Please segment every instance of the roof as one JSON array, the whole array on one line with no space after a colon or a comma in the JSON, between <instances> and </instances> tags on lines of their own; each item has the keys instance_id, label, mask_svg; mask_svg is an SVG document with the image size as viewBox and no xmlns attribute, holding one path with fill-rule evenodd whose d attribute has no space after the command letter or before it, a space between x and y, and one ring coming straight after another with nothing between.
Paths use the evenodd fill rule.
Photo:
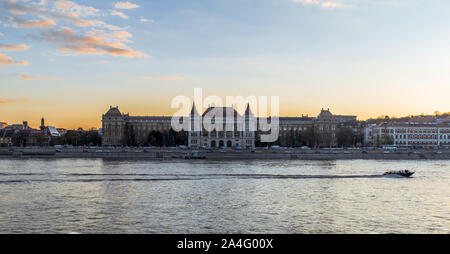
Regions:
<instances>
[{"instance_id":1,"label":"roof","mask_svg":"<svg viewBox=\"0 0 450 254\"><path fill-rule=\"evenodd\" d=\"M228 117L236 117L241 115L232 107L209 107L202 115L203 117L210 113L214 115L210 115L213 116L221 116L225 118Z\"/></svg>"},{"instance_id":2,"label":"roof","mask_svg":"<svg viewBox=\"0 0 450 254\"><path fill-rule=\"evenodd\" d=\"M48 126L47 128L50 134L50 136L56 137L61 135L60 134L58 130L54 127L52 126Z\"/></svg>"},{"instance_id":3,"label":"roof","mask_svg":"<svg viewBox=\"0 0 450 254\"><path fill-rule=\"evenodd\" d=\"M391 127L420 127L425 128L448 127L450 128L450 124L448 123L439 123L435 122L427 123L422 123L404 122L388 122L390 123L385 123L379 124L375 127L386 127L384 128Z\"/></svg>"},{"instance_id":4,"label":"roof","mask_svg":"<svg viewBox=\"0 0 450 254\"><path fill-rule=\"evenodd\" d=\"M317 117L318 118L332 118L334 117L332 113L331 113L329 109L326 110L322 109L320 113Z\"/></svg>"},{"instance_id":5,"label":"roof","mask_svg":"<svg viewBox=\"0 0 450 254\"><path fill-rule=\"evenodd\" d=\"M110 106L110 108L105 115L106 116L122 116L121 112L119 111L118 107L114 107Z\"/></svg>"}]
</instances>

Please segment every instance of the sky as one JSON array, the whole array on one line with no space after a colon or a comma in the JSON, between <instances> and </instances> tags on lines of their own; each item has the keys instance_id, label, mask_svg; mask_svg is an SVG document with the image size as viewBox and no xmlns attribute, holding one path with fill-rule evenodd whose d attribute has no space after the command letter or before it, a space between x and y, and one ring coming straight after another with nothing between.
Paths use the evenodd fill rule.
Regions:
<instances>
[{"instance_id":1,"label":"sky","mask_svg":"<svg viewBox=\"0 0 450 254\"><path fill-rule=\"evenodd\" d=\"M361 120L382 115L399 116L450 111L450 20L448 16L450 1L444 0L174 0L89 1L0 0L0 122L11 124L27 121L36 128L43 116L47 124L68 129L101 127L101 118L111 105L117 105L122 112L134 115L171 115L179 110L171 107L171 100L178 95L194 97L194 88L203 88L203 95L228 96L279 96L281 116L317 115L322 108L329 108L333 114L357 115Z\"/></svg>"}]
</instances>

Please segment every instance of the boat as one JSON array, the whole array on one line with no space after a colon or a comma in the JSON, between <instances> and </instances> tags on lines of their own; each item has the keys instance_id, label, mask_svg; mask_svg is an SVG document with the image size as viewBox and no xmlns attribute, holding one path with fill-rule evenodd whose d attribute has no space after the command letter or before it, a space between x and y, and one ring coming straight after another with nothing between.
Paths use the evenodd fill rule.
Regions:
<instances>
[{"instance_id":1,"label":"boat","mask_svg":"<svg viewBox=\"0 0 450 254\"><path fill-rule=\"evenodd\" d=\"M383 175L387 176L385 175L397 175L405 177L411 177L415 172L407 170L400 170L398 171L388 171L383 174Z\"/></svg>"}]
</instances>

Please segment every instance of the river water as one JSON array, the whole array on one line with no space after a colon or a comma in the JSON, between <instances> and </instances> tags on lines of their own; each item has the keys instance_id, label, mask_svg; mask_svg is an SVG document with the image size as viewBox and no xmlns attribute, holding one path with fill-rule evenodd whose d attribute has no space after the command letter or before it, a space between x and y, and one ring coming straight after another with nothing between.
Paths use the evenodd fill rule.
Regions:
<instances>
[{"instance_id":1,"label":"river water","mask_svg":"<svg viewBox=\"0 0 450 254\"><path fill-rule=\"evenodd\" d=\"M0 233L282 233L450 233L450 161L436 160L404 161L362 160L312 161L292 160L224 161L181 161L121 160L87 159L32 159L26 160L0 159ZM408 169L416 171L414 178L383 177L379 175L388 170Z\"/></svg>"}]
</instances>

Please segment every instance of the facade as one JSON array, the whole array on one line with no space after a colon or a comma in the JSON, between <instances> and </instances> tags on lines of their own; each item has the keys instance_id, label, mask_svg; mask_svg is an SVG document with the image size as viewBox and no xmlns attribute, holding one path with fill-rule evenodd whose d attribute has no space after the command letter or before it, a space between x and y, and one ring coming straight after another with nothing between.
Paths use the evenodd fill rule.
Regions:
<instances>
[{"instance_id":1,"label":"facade","mask_svg":"<svg viewBox=\"0 0 450 254\"><path fill-rule=\"evenodd\" d=\"M173 131L171 125L172 116L131 116L120 112L118 107L111 107L102 117L102 145L107 146L173 146L173 144L183 144L195 148L215 148L228 147L251 148L258 146L277 145L289 147L298 147L306 145L313 147L334 147L338 145L337 134L340 126L348 127L357 135L362 136L362 131L355 116L334 116L329 109L322 109L317 117L302 116L298 117L279 117L279 137L277 141L269 144L263 144L259 141L262 134L258 125L263 121L271 121L269 119L255 117L248 105L244 114L240 114L232 107L210 107L200 114L193 105L189 118L190 130L182 134ZM207 129L203 126L196 128L195 124L209 122L216 127L221 126L221 128ZM226 123L233 119L233 125L226 129ZM173 142L174 138L178 142Z\"/></svg>"},{"instance_id":2,"label":"facade","mask_svg":"<svg viewBox=\"0 0 450 254\"><path fill-rule=\"evenodd\" d=\"M241 148L254 148L255 146L256 120L248 105L244 115L240 115L233 107L209 107L200 117L194 105L190 115L191 131L188 131L188 146L194 148L198 147L211 148L232 147ZM195 122L199 122L204 123L211 123L212 128L208 128L202 125L197 130L195 127ZM250 128L253 123L255 128ZM233 122L227 126L227 122Z\"/></svg>"},{"instance_id":3,"label":"facade","mask_svg":"<svg viewBox=\"0 0 450 254\"><path fill-rule=\"evenodd\" d=\"M60 134L55 127L49 126L46 127L44 126L38 130L32 129L25 131L27 136L26 141L27 145L34 146L50 146L53 140L61 136Z\"/></svg>"},{"instance_id":4,"label":"facade","mask_svg":"<svg viewBox=\"0 0 450 254\"><path fill-rule=\"evenodd\" d=\"M444 122L438 122L391 122L371 125L366 128L365 133L365 137L366 145L381 146L388 146L390 145L398 147L446 147L450 146L450 123Z\"/></svg>"},{"instance_id":5,"label":"facade","mask_svg":"<svg viewBox=\"0 0 450 254\"><path fill-rule=\"evenodd\" d=\"M281 146L286 147L298 147L303 145L314 146L314 144L309 140L313 137L308 137L308 134L313 135L312 131L314 127L314 118L312 117L302 115L301 117L280 117L279 120L280 127L279 130L279 138L276 143Z\"/></svg>"},{"instance_id":6,"label":"facade","mask_svg":"<svg viewBox=\"0 0 450 254\"><path fill-rule=\"evenodd\" d=\"M9 131L5 129L1 129L3 130L0 130L0 147L7 147L12 146L12 137L13 131L9 130Z\"/></svg>"},{"instance_id":7,"label":"facade","mask_svg":"<svg viewBox=\"0 0 450 254\"><path fill-rule=\"evenodd\" d=\"M356 116L341 116L337 119L330 111L329 109L322 109L317 117L302 116L300 117L279 117L280 129L280 133L279 140L275 143L281 146L293 147L307 145L305 146L318 147L333 147L337 146L337 134L339 126L356 120Z\"/></svg>"},{"instance_id":8,"label":"facade","mask_svg":"<svg viewBox=\"0 0 450 254\"><path fill-rule=\"evenodd\" d=\"M107 113L102 116L102 145L107 146L141 146L150 145L151 137L151 133L157 133L154 138L158 140L159 136L168 136L171 129L171 117L163 116L131 116L128 114L123 114L120 112L118 107L113 107L111 106Z\"/></svg>"},{"instance_id":9,"label":"facade","mask_svg":"<svg viewBox=\"0 0 450 254\"><path fill-rule=\"evenodd\" d=\"M322 109L320 113L314 121L314 132L317 138L318 146L328 147L332 147L337 146L337 135L336 135L338 128L338 122L329 109L326 110Z\"/></svg>"}]
</instances>

